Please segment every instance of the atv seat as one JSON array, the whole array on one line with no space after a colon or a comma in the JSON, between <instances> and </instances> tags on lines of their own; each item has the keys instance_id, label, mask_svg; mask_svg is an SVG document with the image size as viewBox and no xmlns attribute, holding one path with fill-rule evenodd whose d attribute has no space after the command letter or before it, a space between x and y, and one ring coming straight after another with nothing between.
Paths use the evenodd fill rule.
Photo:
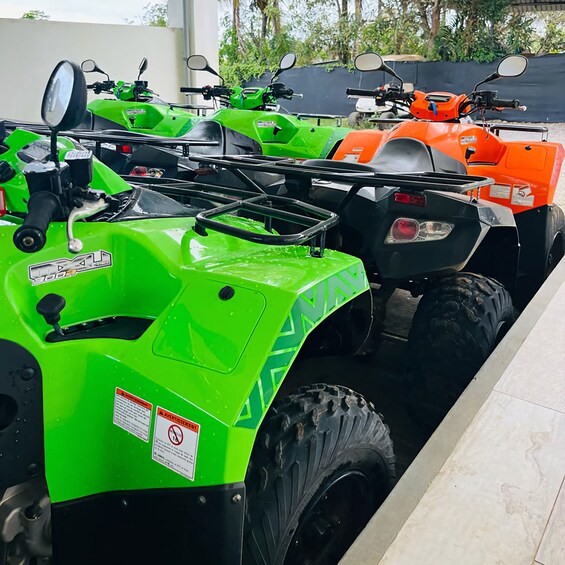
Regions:
<instances>
[{"instance_id":1,"label":"atv seat","mask_svg":"<svg viewBox=\"0 0 565 565\"><path fill-rule=\"evenodd\" d=\"M381 149L376 154L374 158L370 163L375 171L388 173L399 172L404 173L417 172L434 171L434 166L427 146L421 141L410 138L394 138L385 143Z\"/></svg>"},{"instance_id":2,"label":"atv seat","mask_svg":"<svg viewBox=\"0 0 565 565\"><path fill-rule=\"evenodd\" d=\"M434 171L434 166L427 146L419 140L408 138L395 138L384 144L370 163L364 164L350 161L336 160L312 159L304 161L304 165L320 167L337 172L365 172L404 173Z\"/></svg>"}]
</instances>

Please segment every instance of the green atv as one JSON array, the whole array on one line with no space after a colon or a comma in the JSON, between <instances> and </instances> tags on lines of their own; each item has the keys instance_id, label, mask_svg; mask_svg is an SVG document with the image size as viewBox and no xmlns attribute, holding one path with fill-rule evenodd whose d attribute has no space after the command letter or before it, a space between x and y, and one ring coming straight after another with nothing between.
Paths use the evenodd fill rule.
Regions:
<instances>
[{"instance_id":1,"label":"green atv","mask_svg":"<svg viewBox=\"0 0 565 565\"><path fill-rule=\"evenodd\" d=\"M121 81L115 82L91 59L84 60L81 65L83 72L88 73L95 72L105 74L108 80L95 82L86 86L96 94L107 93L114 95L113 99L96 99L89 103L84 117L79 127L90 130L112 130L119 129L139 133L170 137L179 137L185 135L202 118L188 110L200 109L195 106L169 103L162 100L148 87L148 82L140 79L141 75L145 72L148 66L147 58L143 58L140 64L137 80L132 83Z\"/></svg>"},{"instance_id":2,"label":"green atv","mask_svg":"<svg viewBox=\"0 0 565 565\"><path fill-rule=\"evenodd\" d=\"M250 153L276 157L311 158L331 158L344 138L352 129L343 127L319 125L321 119L340 119L339 116L304 114L296 116L281 111L276 101L303 95L296 93L277 80L282 72L293 67L296 62L296 55L288 54L282 57L278 68L272 76L270 85L263 87L226 87L223 83L218 86L207 86L200 88L183 87L180 91L189 94L201 94L205 100L217 100L222 107L194 127L190 133L190 138L222 142L222 154L227 155ZM192 55L187 60L188 67L193 70L207 71L221 78L202 55Z\"/></svg>"},{"instance_id":3,"label":"green atv","mask_svg":"<svg viewBox=\"0 0 565 565\"><path fill-rule=\"evenodd\" d=\"M328 350L355 353L363 343L371 326L371 293L361 260L325 247L325 233L339 221L335 214L298 201L256 192L192 184L183 191L192 198L187 206L146 188L130 185L69 139L58 137L56 132L75 127L85 111L86 95L84 76L75 64L62 60L51 75L42 102L42 119L52 129L51 140L19 129L8 136L0 129L0 237L3 243L0 265L2 276L0 343L0 565L157 565L189 563L204 565L336 563L390 490L394 480L394 456L389 432L372 405L350 389L323 382L282 395L279 391L297 357ZM285 234L273 232L273 221L296 226Z\"/></svg>"}]
</instances>

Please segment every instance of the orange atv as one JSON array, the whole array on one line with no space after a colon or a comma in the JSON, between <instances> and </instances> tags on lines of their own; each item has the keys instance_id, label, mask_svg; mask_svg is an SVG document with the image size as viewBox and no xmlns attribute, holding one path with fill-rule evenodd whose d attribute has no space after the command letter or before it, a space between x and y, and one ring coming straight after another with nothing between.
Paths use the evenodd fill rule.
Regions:
<instances>
[{"instance_id":1,"label":"orange atv","mask_svg":"<svg viewBox=\"0 0 565 565\"><path fill-rule=\"evenodd\" d=\"M547 128L504 124L487 124L484 112L506 108L524 109L518 100L501 100L495 90L479 90L479 86L499 78L520 76L527 68L527 59L520 55L504 57L496 71L477 84L470 95L442 92L427 93L417 90L410 93L403 92L402 79L375 53L366 53L356 57L355 66L360 71L381 70L393 76L399 83L395 89L393 82L386 90L379 88L374 90L346 89L349 96L374 97L378 103L390 102L407 107L412 117L408 120L386 120L396 125L389 131L369 130L354 131L346 136L333 158L344 166L371 168L380 172L401 172L434 171L440 173L464 173L494 178L496 184L482 189L478 197L511 208L518 228L520 244L519 274L517 304L524 306L565 253L565 219L562 210L553 202L565 151L561 144L547 142ZM505 141L498 135L501 130L511 130L542 133L542 141ZM471 117L477 113L482 120L475 124Z\"/></svg>"}]
</instances>

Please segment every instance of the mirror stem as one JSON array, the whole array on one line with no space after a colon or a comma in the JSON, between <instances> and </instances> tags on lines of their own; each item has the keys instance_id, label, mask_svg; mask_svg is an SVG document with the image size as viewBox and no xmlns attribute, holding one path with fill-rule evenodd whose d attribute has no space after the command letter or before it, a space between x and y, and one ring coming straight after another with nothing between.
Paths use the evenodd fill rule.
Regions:
<instances>
[{"instance_id":1,"label":"mirror stem","mask_svg":"<svg viewBox=\"0 0 565 565\"><path fill-rule=\"evenodd\" d=\"M58 157L57 136L57 131L51 129L50 140L51 159L58 167L59 163Z\"/></svg>"}]
</instances>

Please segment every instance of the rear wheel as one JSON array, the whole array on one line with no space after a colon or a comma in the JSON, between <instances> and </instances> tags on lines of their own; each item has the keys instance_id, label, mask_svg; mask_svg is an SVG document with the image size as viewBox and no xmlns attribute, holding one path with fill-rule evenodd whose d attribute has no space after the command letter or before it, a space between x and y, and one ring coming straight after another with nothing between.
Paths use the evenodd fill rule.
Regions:
<instances>
[{"instance_id":1,"label":"rear wheel","mask_svg":"<svg viewBox=\"0 0 565 565\"><path fill-rule=\"evenodd\" d=\"M494 280L476 274L460 273L433 281L421 299L413 319L408 339L409 364L408 369L408 403L411 414L418 423L427 427L434 427L439 423L472 379L513 323L516 316L510 295L501 284Z\"/></svg>"},{"instance_id":2,"label":"rear wheel","mask_svg":"<svg viewBox=\"0 0 565 565\"><path fill-rule=\"evenodd\" d=\"M562 209L557 205L553 205L550 209L550 214L547 231L546 242L546 262L545 279L550 274L565 254L565 215Z\"/></svg>"},{"instance_id":3,"label":"rear wheel","mask_svg":"<svg viewBox=\"0 0 565 565\"><path fill-rule=\"evenodd\" d=\"M275 402L267 415L256 440L246 479L247 499L243 562L247 565L331 565L337 563L390 491L394 481L394 453L388 429L374 409L362 396L345 387L319 384L309 386Z\"/></svg>"}]
</instances>

